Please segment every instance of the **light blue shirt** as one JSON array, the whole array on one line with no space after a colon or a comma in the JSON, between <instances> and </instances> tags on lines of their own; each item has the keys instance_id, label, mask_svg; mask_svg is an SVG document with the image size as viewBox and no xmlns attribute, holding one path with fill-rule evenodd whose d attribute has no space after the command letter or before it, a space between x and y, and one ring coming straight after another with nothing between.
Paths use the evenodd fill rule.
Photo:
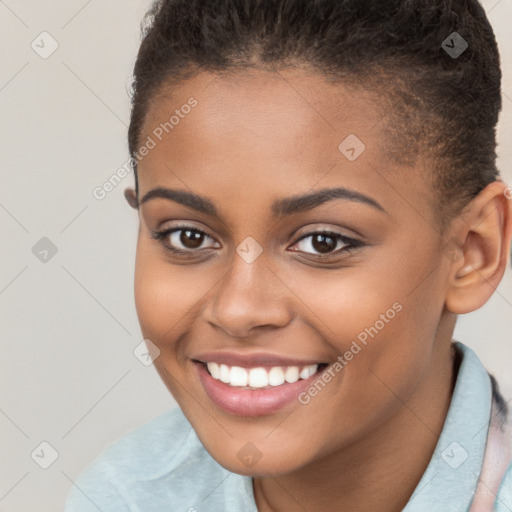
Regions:
<instances>
[{"instance_id":1,"label":"light blue shirt","mask_svg":"<svg viewBox=\"0 0 512 512\"><path fill-rule=\"evenodd\" d=\"M65 512L257 512L251 477L232 473L217 463L204 448L190 424L179 408L175 407L137 428L115 442L86 467L71 489L67 499ZM469 347L457 342L457 346L463 354L452 399L442 432L430 463L403 512L465 512L469 509L477 484L483 460L491 409L492 391L489 375L474 352ZM512 466L510 466L496 498L496 512L512 512Z\"/></svg>"}]
</instances>

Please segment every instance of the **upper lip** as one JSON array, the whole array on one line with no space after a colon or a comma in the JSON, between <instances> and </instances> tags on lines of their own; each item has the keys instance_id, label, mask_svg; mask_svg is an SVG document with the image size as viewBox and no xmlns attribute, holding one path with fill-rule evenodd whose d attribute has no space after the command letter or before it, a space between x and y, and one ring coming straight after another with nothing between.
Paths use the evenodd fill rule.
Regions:
<instances>
[{"instance_id":1,"label":"upper lip","mask_svg":"<svg viewBox=\"0 0 512 512\"><path fill-rule=\"evenodd\" d=\"M221 364L225 364L229 366L237 366L249 368L260 366L306 366L325 363L325 361L310 359L294 359L270 353L241 353L224 351L222 352L215 352L201 353L191 359L205 363L210 362L215 362Z\"/></svg>"}]
</instances>

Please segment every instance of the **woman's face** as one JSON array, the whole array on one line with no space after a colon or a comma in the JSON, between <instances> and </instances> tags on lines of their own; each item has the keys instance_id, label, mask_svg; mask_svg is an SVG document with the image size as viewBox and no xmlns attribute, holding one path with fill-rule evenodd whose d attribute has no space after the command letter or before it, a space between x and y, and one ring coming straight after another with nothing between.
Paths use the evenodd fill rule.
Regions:
<instances>
[{"instance_id":1,"label":"woman's face","mask_svg":"<svg viewBox=\"0 0 512 512\"><path fill-rule=\"evenodd\" d=\"M139 164L140 227L137 250L135 285L136 305L142 332L161 352L153 363L210 454L225 467L237 473L256 475L290 473L377 435L386 424L398 425L413 403L418 411L426 410L436 398L432 392L446 336L439 334L449 261L442 253L434 212L434 197L419 169L401 168L386 155L386 118L374 102L376 97L326 82L319 76L288 70L276 74L256 70L223 77L204 72L154 99L139 139L148 149ZM320 372L294 382L305 367L318 364Z\"/></svg>"}]
</instances>

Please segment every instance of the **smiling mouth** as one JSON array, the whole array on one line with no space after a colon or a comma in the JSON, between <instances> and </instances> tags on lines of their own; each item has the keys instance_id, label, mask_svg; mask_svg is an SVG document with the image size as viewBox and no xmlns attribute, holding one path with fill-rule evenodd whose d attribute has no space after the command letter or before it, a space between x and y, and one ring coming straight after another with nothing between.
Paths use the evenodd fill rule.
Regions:
<instances>
[{"instance_id":1,"label":"smiling mouth","mask_svg":"<svg viewBox=\"0 0 512 512\"><path fill-rule=\"evenodd\" d=\"M202 365L213 379L222 382L230 387L248 390L257 390L274 388L286 384L292 384L298 381L307 379L325 369L329 363L323 363L300 366L275 366L269 367L257 366L249 368L238 366L233 366L213 362L195 361Z\"/></svg>"}]
</instances>

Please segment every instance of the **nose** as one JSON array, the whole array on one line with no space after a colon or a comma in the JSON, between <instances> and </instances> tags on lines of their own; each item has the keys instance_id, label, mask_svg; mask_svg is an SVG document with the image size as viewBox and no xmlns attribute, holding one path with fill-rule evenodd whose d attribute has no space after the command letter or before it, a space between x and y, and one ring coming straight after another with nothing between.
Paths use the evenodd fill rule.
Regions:
<instances>
[{"instance_id":1,"label":"nose","mask_svg":"<svg viewBox=\"0 0 512 512\"><path fill-rule=\"evenodd\" d=\"M286 326L293 318L290 298L291 292L275 272L267 264L267 260L262 254L255 261L248 263L235 252L229 268L224 276L215 287L203 311L203 318L212 325L223 330L227 334L232 337L248 337L254 334L254 330L277 328Z\"/></svg>"}]
</instances>

